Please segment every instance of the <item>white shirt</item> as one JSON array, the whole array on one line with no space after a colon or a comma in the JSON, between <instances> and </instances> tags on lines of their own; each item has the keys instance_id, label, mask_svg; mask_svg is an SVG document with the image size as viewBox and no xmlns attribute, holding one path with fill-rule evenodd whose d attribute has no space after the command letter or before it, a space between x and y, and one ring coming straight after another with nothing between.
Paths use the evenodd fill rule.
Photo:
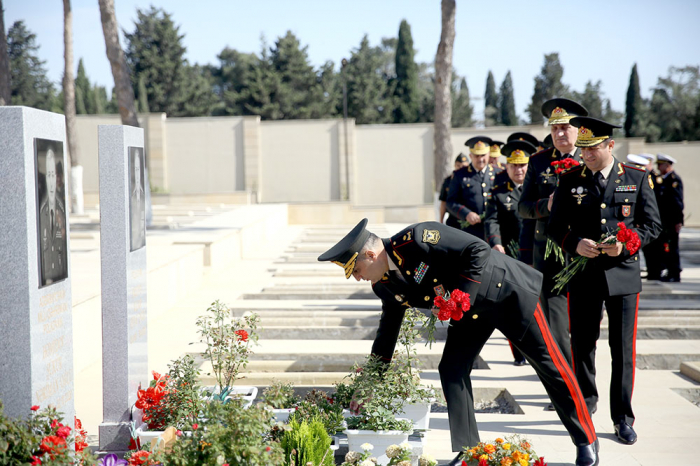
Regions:
<instances>
[{"instance_id":1,"label":"white shirt","mask_svg":"<svg viewBox=\"0 0 700 466\"><path fill-rule=\"evenodd\" d=\"M608 179L614 165L614 159L613 157L610 164L599 171L602 173L603 179L607 180ZM595 171L594 176L596 172Z\"/></svg>"}]
</instances>

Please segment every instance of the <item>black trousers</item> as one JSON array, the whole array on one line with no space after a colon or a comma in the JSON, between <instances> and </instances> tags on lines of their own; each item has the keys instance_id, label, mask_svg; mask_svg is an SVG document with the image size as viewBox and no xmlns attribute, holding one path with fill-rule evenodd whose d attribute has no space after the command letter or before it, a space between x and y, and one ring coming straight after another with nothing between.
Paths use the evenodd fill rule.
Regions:
<instances>
[{"instance_id":1,"label":"black trousers","mask_svg":"<svg viewBox=\"0 0 700 466\"><path fill-rule=\"evenodd\" d=\"M663 241L663 260L665 268L668 270L668 278L680 278L681 268L679 250L679 234L675 230L675 226L664 229L660 237Z\"/></svg>"},{"instance_id":2,"label":"black trousers","mask_svg":"<svg viewBox=\"0 0 700 466\"><path fill-rule=\"evenodd\" d=\"M447 403L452 447L453 451L462 451L466 448L476 446L480 440L475 417L473 394L470 375L474 361L503 316L495 312L482 312L475 321L467 316L462 320L451 323L439 369L443 390ZM550 331L539 303L534 315L521 339L522 330L517 334L501 329L506 337L521 351L540 378L562 422L577 446L589 445L595 441L597 437L582 395L572 371L563 356Z\"/></svg>"},{"instance_id":3,"label":"black trousers","mask_svg":"<svg viewBox=\"0 0 700 466\"><path fill-rule=\"evenodd\" d=\"M635 419L631 403L634 382L636 357L636 336L639 294L634 294L619 296L610 296L594 291L608 288L604 285L593 284L586 290L569 292L569 303L571 326L571 338L573 353L573 368L589 410L597 403L599 396L595 381L596 370L595 363L596 344L600 334L600 325L602 317L600 310L604 302L606 307L609 325L609 343L612 359L612 369L610 391L610 405L611 417L614 424L624 421L632 425Z\"/></svg>"},{"instance_id":4,"label":"black trousers","mask_svg":"<svg viewBox=\"0 0 700 466\"><path fill-rule=\"evenodd\" d=\"M658 239L656 239L641 249L643 250L647 271L647 280L659 280L664 267L662 260L663 250L663 242Z\"/></svg>"}]
</instances>

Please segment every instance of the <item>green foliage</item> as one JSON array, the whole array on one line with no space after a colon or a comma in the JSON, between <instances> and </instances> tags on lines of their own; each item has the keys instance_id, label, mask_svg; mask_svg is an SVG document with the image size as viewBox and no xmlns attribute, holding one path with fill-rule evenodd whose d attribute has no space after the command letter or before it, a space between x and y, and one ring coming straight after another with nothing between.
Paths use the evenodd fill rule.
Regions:
<instances>
[{"instance_id":1,"label":"green foliage","mask_svg":"<svg viewBox=\"0 0 700 466\"><path fill-rule=\"evenodd\" d=\"M310 421L315 418L319 419L323 424L326 431L331 435L336 433L343 429L343 425L342 406L334 401L326 392L314 389L307 394L304 400L297 404L297 409L289 417L290 422L295 419L297 422Z\"/></svg>"},{"instance_id":2,"label":"green foliage","mask_svg":"<svg viewBox=\"0 0 700 466\"><path fill-rule=\"evenodd\" d=\"M640 121L643 116L644 108L644 102L641 96L639 78L637 70L637 64L635 63L632 68L626 98L626 111L624 127L626 137L636 137L641 136L641 126Z\"/></svg>"},{"instance_id":3,"label":"green foliage","mask_svg":"<svg viewBox=\"0 0 700 466\"><path fill-rule=\"evenodd\" d=\"M7 46L10 69L11 104L27 106L50 111L60 111L60 105L53 85L48 78L45 66L45 61L39 59L37 52L39 47L36 43L36 35L28 30L23 21L16 21L9 29L7 35Z\"/></svg>"},{"instance_id":4,"label":"green foliage","mask_svg":"<svg viewBox=\"0 0 700 466\"><path fill-rule=\"evenodd\" d=\"M150 111L148 103L148 96L145 83L145 79L144 75L140 75L138 79L137 98L137 102L138 112L143 113L149 113Z\"/></svg>"},{"instance_id":5,"label":"green foliage","mask_svg":"<svg viewBox=\"0 0 700 466\"><path fill-rule=\"evenodd\" d=\"M452 127L468 127L473 125L473 107L470 101L470 95L465 77L460 79L453 71L453 77L455 80L459 80L459 87L452 85L452 117L451 119Z\"/></svg>"},{"instance_id":6,"label":"green foliage","mask_svg":"<svg viewBox=\"0 0 700 466\"><path fill-rule=\"evenodd\" d=\"M401 21L399 31L395 57L395 70L396 76L394 86L394 95L395 99L394 118L394 123L413 123L418 120L419 104L420 104L418 90L418 68L414 60L414 52L410 26L406 20Z\"/></svg>"},{"instance_id":7,"label":"green foliage","mask_svg":"<svg viewBox=\"0 0 700 466\"><path fill-rule=\"evenodd\" d=\"M501 85L498 97L498 111L500 124L507 126L513 126L518 125L519 121L516 112L515 106L513 84L510 69L504 79Z\"/></svg>"},{"instance_id":8,"label":"green foliage","mask_svg":"<svg viewBox=\"0 0 700 466\"><path fill-rule=\"evenodd\" d=\"M94 97L92 97L92 89L86 74L82 58L79 60L75 82L76 114L84 114L95 113L94 109L90 108L94 103Z\"/></svg>"},{"instance_id":9,"label":"green foliage","mask_svg":"<svg viewBox=\"0 0 700 466\"><path fill-rule=\"evenodd\" d=\"M290 429L286 431L281 441L281 445L284 451L285 464L292 466L298 465L331 466L335 465L333 451L330 449L331 439L325 430L323 422L317 418L313 418L309 421L303 420L300 422L293 418L289 424Z\"/></svg>"},{"instance_id":10,"label":"green foliage","mask_svg":"<svg viewBox=\"0 0 700 466\"><path fill-rule=\"evenodd\" d=\"M347 384L343 382L339 382L335 384L335 392L333 395L333 399L335 403L339 405L344 409L349 409L354 394L354 390L351 385Z\"/></svg>"},{"instance_id":11,"label":"green foliage","mask_svg":"<svg viewBox=\"0 0 700 466\"><path fill-rule=\"evenodd\" d=\"M268 404L273 408L278 409L286 409L293 408L298 403L299 399L295 393L291 383L283 383L280 381L276 381L264 390L262 396L262 401Z\"/></svg>"},{"instance_id":12,"label":"green foliage","mask_svg":"<svg viewBox=\"0 0 700 466\"><path fill-rule=\"evenodd\" d=\"M569 97L568 87L562 83L563 67L560 62L558 52L549 54L545 54L544 61L540 74L535 77L535 83L534 90L531 102L527 110L532 124L541 124L543 120L541 109L542 104L549 99L557 97Z\"/></svg>"},{"instance_id":13,"label":"green foliage","mask_svg":"<svg viewBox=\"0 0 700 466\"><path fill-rule=\"evenodd\" d=\"M201 390L199 386L199 370L194 359L191 355L184 355L170 363L166 385L161 402L154 408L144 410L149 425L164 427L172 426L182 429L196 422L206 403L201 395Z\"/></svg>"},{"instance_id":14,"label":"green foliage","mask_svg":"<svg viewBox=\"0 0 700 466\"><path fill-rule=\"evenodd\" d=\"M485 98L484 122L485 126L493 126L499 124L498 101L499 97L497 91L494 77L490 69L487 78L485 94L484 100Z\"/></svg>"},{"instance_id":15,"label":"green foliage","mask_svg":"<svg viewBox=\"0 0 700 466\"><path fill-rule=\"evenodd\" d=\"M660 77L657 85L653 92L650 104L649 126L646 131L647 139L652 142L659 141L676 141L691 140L699 136L696 121L700 120L700 66L687 66L682 68L671 67L667 77Z\"/></svg>"}]
</instances>

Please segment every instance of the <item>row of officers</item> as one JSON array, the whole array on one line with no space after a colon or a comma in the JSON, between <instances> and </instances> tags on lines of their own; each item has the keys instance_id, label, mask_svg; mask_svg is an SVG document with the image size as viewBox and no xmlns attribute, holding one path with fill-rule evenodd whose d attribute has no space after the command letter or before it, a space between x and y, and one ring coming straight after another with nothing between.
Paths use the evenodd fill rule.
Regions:
<instances>
[{"instance_id":1,"label":"row of officers","mask_svg":"<svg viewBox=\"0 0 700 466\"><path fill-rule=\"evenodd\" d=\"M612 368L610 406L615 432L622 443L633 444L637 439L631 401L634 383L636 326L641 279L639 253L631 254L619 244L612 250L597 243L602 234L615 230L620 221L638 233L643 249L649 280L680 281L679 235L683 222L683 184L674 167L676 160L668 155L629 154L624 162L613 156L613 130L620 127L591 117L581 104L557 97L542 104L542 113L549 123L551 133L543 142L528 133L513 133L505 143L479 135L468 140L469 156L461 154L456 159L454 172L445 179L440 194L440 220L484 240L494 249L528 264L544 274L540 302L553 336L567 361L573 369L590 413L597 412L598 391L595 381L595 353L603 310L608 312ZM554 292L555 276L578 254L590 258L585 269L578 273L561 293ZM524 358L512 344L516 365L524 364ZM502 155L506 157L506 165L498 162Z\"/></svg>"}]
</instances>

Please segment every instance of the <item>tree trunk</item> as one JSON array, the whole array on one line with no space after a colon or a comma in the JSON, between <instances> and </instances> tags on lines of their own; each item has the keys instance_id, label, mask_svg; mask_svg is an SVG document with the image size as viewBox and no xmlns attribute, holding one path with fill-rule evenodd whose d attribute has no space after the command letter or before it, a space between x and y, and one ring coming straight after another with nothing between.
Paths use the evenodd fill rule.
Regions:
<instances>
[{"instance_id":1,"label":"tree trunk","mask_svg":"<svg viewBox=\"0 0 700 466\"><path fill-rule=\"evenodd\" d=\"M0 105L11 105L11 99L10 74L9 63L9 57L7 47L7 39L4 24L4 12L2 0L0 0L0 29L2 33L0 36Z\"/></svg>"},{"instance_id":2,"label":"tree trunk","mask_svg":"<svg viewBox=\"0 0 700 466\"><path fill-rule=\"evenodd\" d=\"M72 214L83 214L83 204L82 177L75 176L82 173L82 168L77 168L79 164L79 152L76 128L75 83L73 76L72 10L70 0L63 0L64 12L64 72L63 85L67 140L69 165L64 168L63 178L70 201Z\"/></svg>"},{"instance_id":3,"label":"tree trunk","mask_svg":"<svg viewBox=\"0 0 700 466\"><path fill-rule=\"evenodd\" d=\"M434 193L440 189L443 179L450 173L450 160L452 156L452 146L450 137L452 109L451 98L452 66L453 49L455 36L455 16L456 4L455 0L441 0L442 18L442 28L440 41L435 60L435 108L434 131Z\"/></svg>"},{"instance_id":4,"label":"tree trunk","mask_svg":"<svg viewBox=\"0 0 700 466\"><path fill-rule=\"evenodd\" d=\"M110 62L115 83L115 89L122 124L139 127L135 108L133 87L132 87L124 53L119 44L118 28L114 6L114 0L99 0L101 19L105 40L107 56Z\"/></svg>"}]
</instances>

